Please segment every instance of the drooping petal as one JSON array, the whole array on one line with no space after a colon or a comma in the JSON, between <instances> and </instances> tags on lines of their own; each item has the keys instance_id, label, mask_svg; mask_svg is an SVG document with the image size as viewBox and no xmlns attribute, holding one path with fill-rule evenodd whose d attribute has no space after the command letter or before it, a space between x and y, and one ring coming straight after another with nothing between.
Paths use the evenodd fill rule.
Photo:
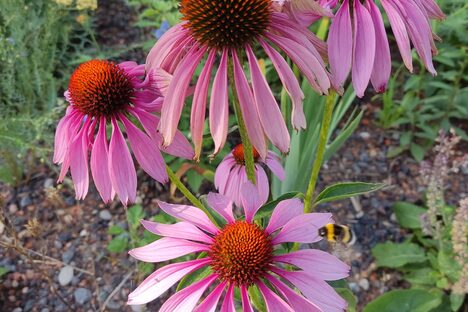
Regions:
<instances>
[{"instance_id":1,"label":"drooping petal","mask_svg":"<svg viewBox=\"0 0 468 312\"><path fill-rule=\"evenodd\" d=\"M215 312L217 306L221 296L224 291L227 282L223 282L217 286L193 311L194 312Z\"/></svg>"},{"instance_id":2,"label":"drooping petal","mask_svg":"<svg viewBox=\"0 0 468 312\"><path fill-rule=\"evenodd\" d=\"M371 78L371 82L375 90L380 93L385 91L390 76L391 70L391 58L388 40L383 21L380 11L376 4L372 1L365 2L368 4L370 13L373 21L375 31L376 45L375 52L375 56Z\"/></svg>"},{"instance_id":3,"label":"drooping petal","mask_svg":"<svg viewBox=\"0 0 468 312\"><path fill-rule=\"evenodd\" d=\"M164 101L161 113L161 120L159 127L164 139L164 146L167 146L171 144L175 135L180 118L186 94L187 89L194 72L206 50L204 47L198 49L194 47L187 54L177 68L174 73L172 82L168 88L167 95L164 99Z\"/></svg>"},{"instance_id":4,"label":"drooping petal","mask_svg":"<svg viewBox=\"0 0 468 312\"><path fill-rule=\"evenodd\" d=\"M245 312L254 312L252 305L251 305L248 293L246 286L242 285L241 284L240 288L242 304L242 311Z\"/></svg>"},{"instance_id":5,"label":"drooping petal","mask_svg":"<svg viewBox=\"0 0 468 312\"><path fill-rule=\"evenodd\" d=\"M297 216L302 215L303 209L303 203L297 198L292 198L279 202L275 209L274 209L269 222L265 230L267 233L271 233L275 231Z\"/></svg>"},{"instance_id":6,"label":"drooping petal","mask_svg":"<svg viewBox=\"0 0 468 312\"><path fill-rule=\"evenodd\" d=\"M427 12L429 17L432 18L441 20L446 18L446 16L442 11L438 5L434 0L421 0L422 5L423 5Z\"/></svg>"},{"instance_id":7,"label":"drooping petal","mask_svg":"<svg viewBox=\"0 0 468 312\"><path fill-rule=\"evenodd\" d=\"M280 161L278 156L272 152L269 151L267 157L265 161L265 163L268 167L279 180L282 181L285 179L285 171Z\"/></svg>"},{"instance_id":8,"label":"drooping petal","mask_svg":"<svg viewBox=\"0 0 468 312\"><path fill-rule=\"evenodd\" d=\"M75 137L71 143L69 154L70 160L70 169L76 195L76 199L84 199L88 191L89 183L88 153L88 139L87 135L89 128L90 123L90 119L87 119L79 132Z\"/></svg>"},{"instance_id":9,"label":"drooping petal","mask_svg":"<svg viewBox=\"0 0 468 312\"><path fill-rule=\"evenodd\" d=\"M322 239L318 234L318 230L325 225L332 222L332 215L329 213L309 213L301 215L295 217L285 224L283 228L273 240L272 242L274 245L286 242L311 243L316 242Z\"/></svg>"},{"instance_id":10,"label":"drooping petal","mask_svg":"<svg viewBox=\"0 0 468 312\"><path fill-rule=\"evenodd\" d=\"M336 84L341 87L344 83L351 69L352 56L353 36L350 11L349 8L350 5L348 0L344 0L333 19L329 32L327 43L328 43L328 54L332 76Z\"/></svg>"},{"instance_id":11,"label":"drooping petal","mask_svg":"<svg viewBox=\"0 0 468 312\"><path fill-rule=\"evenodd\" d=\"M162 183L166 183L168 180L168 176L166 171L165 162L156 144L152 140L125 117L121 114L120 118L126 130L128 138L132 148L133 154L144 171L148 173L154 179Z\"/></svg>"},{"instance_id":12,"label":"drooping petal","mask_svg":"<svg viewBox=\"0 0 468 312\"><path fill-rule=\"evenodd\" d=\"M270 275L266 275L266 279L280 292L294 310L295 311L321 312L325 312L325 311L301 295L298 294L293 290L285 284L276 278Z\"/></svg>"},{"instance_id":13,"label":"drooping petal","mask_svg":"<svg viewBox=\"0 0 468 312\"><path fill-rule=\"evenodd\" d=\"M162 68L168 70L163 64L168 55L172 51L176 48L179 47L181 42L186 40L189 35L188 31L183 27L183 23L176 25L167 31L156 43L150 51L146 59L146 69L148 72L158 68Z\"/></svg>"},{"instance_id":14,"label":"drooping petal","mask_svg":"<svg viewBox=\"0 0 468 312\"><path fill-rule=\"evenodd\" d=\"M369 11L362 5L360 1L354 1L354 32L353 53L352 76L352 83L358 97L362 97L368 85L372 71L375 55L375 34L374 25Z\"/></svg>"},{"instance_id":15,"label":"drooping petal","mask_svg":"<svg viewBox=\"0 0 468 312\"><path fill-rule=\"evenodd\" d=\"M66 153L69 142L68 132L72 122L75 118L76 114L67 114L58 123L55 135L54 152L53 159L54 163L62 163Z\"/></svg>"},{"instance_id":16,"label":"drooping petal","mask_svg":"<svg viewBox=\"0 0 468 312\"><path fill-rule=\"evenodd\" d=\"M268 312L295 312L284 300L272 291L262 282L258 281L256 284L258 287L264 299L267 309Z\"/></svg>"},{"instance_id":17,"label":"drooping petal","mask_svg":"<svg viewBox=\"0 0 468 312\"><path fill-rule=\"evenodd\" d=\"M297 271L291 272L275 267L271 270L290 282L296 287L311 301L320 307L323 311L332 312L343 312L347 306L347 302L341 297L335 291L328 283L302 271Z\"/></svg>"},{"instance_id":18,"label":"drooping petal","mask_svg":"<svg viewBox=\"0 0 468 312\"><path fill-rule=\"evenodd\" d=\"M256 184L257 191L259 195L259 199L262 205L267 202L269 195L270 191L269 190L269 181L265 171L258 163L256 165L255 163ZM246 182L249 181L246 174Z\"/></svg>"},{"instance_id":19,"label":"drooping petal","mask_svg":"<svg viewBox=\"0 0 468 312\"><path fill-rule=\"evenodd\" d=\"M211 75L211 73L216 54L216 50L212 49L209 53L207 60L201 72L196 85L192 103L190 125L192 138L195 148L195 159L199 159L201 152L205 119L207 97Z\"/></svg>"},{"instance_id":20,"label":"drooping petal","mask_svg":"<svg viewBox=\"0 0 468 312\"><path fill-rule=\"evenodd\" d=\"M327 280L336 280L346 278L349 274L350 267L345 263L341 261L336 257L326 252L315 249L305 249L281 255L274 256L273 260L276 261L290 264L296 266L301 269L320 279Z\"/></svg>"},{"instance_id":21,"label":"drooping petal","mask_svg":"<svg viewBox=\"0 0 468 312\"><path fill-rule=\"evenodd\" d=\"M245 167L239 165L235 165L230 173L228 181L226 182L226 186L223 194L233 200L237 207L241 207L240 190L240 186L243 182L247 180L245 172Z\"/></svg>"},{"instance_id":22,"label":"drooping petal","mask_svg":"<svg viewBox=\"0 0 468 312\"><path fill-rule=\"evenodd\" d=\"M403 18L397 9L394 5L391 0L381 0L381 4L386 12L393 32L402 57L404 63L410 72L413 72L412 58L411 51L410 43L408 33Z\"/></svg>"},{"instance_id":23,"label":"drooping petal","mask_svg":"<svg viewBox=\"0 0 468 312\"><path fill-rule=\"evenodd\" d=\"M215 186L222 195L223 193L224 195L227 184L229 178L231 174L231 172L233 168L236 164L236 162L231 153L229 155L225 157L221 163L218 166L215 172L214 183Z\"/></svg>"},{"instance_id":24,"label":"drooping petal","mask_svg":"<svg viewBox=\"0 0 468 312\"><path fill-rule=\"evenodd\" d=\"M235 219L233 213L233 202L229 198L218 193L216 193L210 192L207 196L207 201L210 207L212 208L224 218L227 222L231 223L235 222Z\"/></svg>"},{"instance_id":25,"label":"drooping petal","mask_svg":"<svg viewBox=\"0 0 468 312\"><path fill-rule=\"evenodd\" d=\"M203 211L198 208L192 206L171 204L160 201L157 201L160 208L170 215L177 219L189 222L198 227L210 233L215 234L219 231L213 224L208 217Z\"/></svg>"},{"instance_id":26,"label":"drooping petal","mask_svg":"<svg viewBox=\"0 0 468 312\"><path fill-rule=\"evenodd\" d=\"M109 172L108 163L109 159L109 155L106 131L106 121L105 117L101 117L99 123L99 127L97 135L91 151L91 160L90 162L92 175L93 177L94 183L101 197L105 203L111 202L112 198L112 187Z\"/></svg>"},{"instance_id":27,"label":"drooping petal","mask_svg":"<svg viewBox=\"0 0 468 312\"><path fill-rule=\"evenodd\" d=\"M210 131L215 145L214 154L218 153L224 145L227 137L228 121L229 110L228 93L227 61L228 59L228 50L224 48L221 58L217 73L214 78L210 102L209 121Z\"/></svg>"},{"instance_id":28,"label":"drooping petal","mask_svg":"<svg viewBox=\"0 0 468 312\"><path fill-rule=\"evenodd\" d=\"M203 242L209 244L213 243L213 239L198 228L194 225L188 222L180 222L173 224L166 224L143 220L141 222L145 229L156 235L175 238L185 239L194 241Z\"/></svg>"},{"instance_id":29,"label":"drooping petal","mask_svg":"<svg viewBox=\"0 0 468 312\"><path fill-rule=\"evenodd\" d=\"M246 50L251 76L253 93L256 105L258 110L258 114L264 130L267 136L278 149L284 153L287 153L289 149L290 139L289 133L279 107L265 78L261 71L256 58L252 49L249 45L246 45ZM274 127L270 126L274 123Z\"/></svg>"},{"instance_id":30,"label":"drooping petal","mask_svg":"<svg viewBox=\"0 0 468 312\"><path fill-rule=\"evenodd\" d=\"M262 158L265 158L267 153L267 148L264 131L260 121L251 90L236 52L232 50L232 55L234 71L234 78L242 113L250 140L252 144L258 152Z\"/></svg>"},{"instance_id":31,"label":"drooping petal","mask_svg":"<svg viewBox=\"0 0 468 312\"><path fill-rule=\"evenodd\" d=\"M304 95L298 82L296 77L288 64L281 55L281 54L274 49L270 46L263 40L258 40L271 60L285 89L291 97L292 105L292 113L291 120L293 127L297 130L306 128L306 121L304 113L302 104L304 97Z\"/></svg>"},{"instance_id":32,"label":"drooping petal","mask_svg":"<svg viewBox=\"0 0 468 312\"><path fill-rule=\"evenodd\" d=\"M180 257L191 253L209 250L209 246L203 244L190 241L183 239L164 237L149 244L141 247L135 248L129 251L129 254L133 257L141 261L153 263L166 261Z\"/></svg>"},{"instance_id":33,"label":"drooping petal","mask_svg":"<svg viewBox=\"0 0 468 312\"><path fill-rule=\"evenodd\" d=\"M218 277L215 273L183 289L176 293L167 300L160 308L159 312L183 312L192 311L195 307L197 303L205 291Z\"/></svg>"},{"instance_id":34,"label":"drooping petal","mask_svg":"<svg viewBox=\"0 0 468 312\"><path fill-rule=\"evenodd\" d=\"M219 312L236 312L236 311L234 303L234 285L232 284L230 284L226 293L223 303L221 307L221 311Z\"/></svg>"},{"instance_id":35,"label":"drooping petal","mask_svg":"<svg viewBox=\"0 0 468 312\"><path fill-rule=\"evenodd\" d=\"M248 222L252 222L253 218L260 207L265 203L261 197L258 191L257 187L250 182L247 181L241 185L241 198L242 206L244 210L245 214L245 220Z\"/></svg>"},{"instance_id":36,"label":"drooping petal","mask_svg":"<svg viewBox=\"0 0 468 312\"><path fill-rule=\"evenodd\" d=\"M178 281L188 274L209 264L210 259L205 258L203 259L199 259L183 262L170 264L163 267L154 272L145 279L133 292L129 294L127 304L132 305L147 303L157 298L171 287Z\"/></svg>"}]
</instances>

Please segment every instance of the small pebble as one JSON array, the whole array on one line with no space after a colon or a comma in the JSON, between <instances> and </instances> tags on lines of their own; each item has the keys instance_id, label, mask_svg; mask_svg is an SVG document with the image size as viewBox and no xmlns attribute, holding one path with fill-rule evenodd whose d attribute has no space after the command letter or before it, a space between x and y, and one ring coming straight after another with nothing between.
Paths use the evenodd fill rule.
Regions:
<instances>
[{"instance_id":1,"label":"small pebble","mask_svg":"<svg viewBox=\"0 0 468 312\"><path fill-rule=\"evenodd\" d=\"M72 247L70 248L62 254L62 261L68 264L73 258L75 253L75 249L76 248Z\"/></svg>"},{"instance_id":2,"label":"small pebble","mask_svg":"<svg viewBox=\"0 0 468 312\"><path fill-rule=\"evenodd\" d=\"M358 283L361 288L367 291L368 290L370 285L369 286L369 281L366 279L361 279Z\"/></svg>"},{"instance_id":3,"label":"small pebble","mask_svg":"<svg viewBox=\"0 0 468 312\"><path fill-rule=\"evenodd\" d=\"M44 188L49 188L53 187L54 183L54 180L51 178L49 178L45 180L44 183Z\"/></svg>"},{"instance_id":4,"label":"small pebble","mask_svg":"<svg viewBox=\"0 0 468 312\"><path fill-rule=\"evenodd\" d=\"M85 288L79 288L75 290L74 295L75 300L78 304L82 305L89 301L90 300L92 295L90 290Z\"/></svg>"},{"instance_id":5,"label":"small pebble","mask_svg":"<svg viewBox=\"0 0 468 312\"><path fill-rule=\"evenodd\" d=\"M22 308L18 307L14 309L13 308L12 312L22 312L23 311Z\"/></svg>"},{"instance_id":6,"label":"small pebble","mask_svg":"<svg viewBox=\"0 0 468 312\"><path fill-rule=\"evenodd\" d=\"M74 272L73 267L69 266L64 266L66 267L61 268L58 278L59 282L61 286L65 286L69 284L72 280L74 275Z\"/></svg>"},{"instance_id":7,"label":"small pebble","mask_svg":"<svg viewBox=\"0 0 468 312\"><path fill-rule=\"evenodd\" d=\"M23 208L32 204L32 202L31 198L27 195L26 196L21 198L20 203L20 207Z\"/></svg>"},{"instance_id":8,"label":"small pebble","mask_svg":"<svg viewBox=\"0 0 468 312\"><path fill-rule=\"evenodd\" d=\"M9 209L9 213L12 214L16 213L18 210L18 206L15 204L10 204L8 208Z\"/></svg>"},{"instance_id":9,"label":"small pebble","mask_svg":"<svg viewBox=\"0 0 468 312\"><path fill-rule=\"evenodd\" d=\"M99 213L99 217L104 220L109 221L107 220L111 220L112 216L110 212L108 211L110 210L104 209L106 210L101 210Z\"/></svg>"}]
</instances>

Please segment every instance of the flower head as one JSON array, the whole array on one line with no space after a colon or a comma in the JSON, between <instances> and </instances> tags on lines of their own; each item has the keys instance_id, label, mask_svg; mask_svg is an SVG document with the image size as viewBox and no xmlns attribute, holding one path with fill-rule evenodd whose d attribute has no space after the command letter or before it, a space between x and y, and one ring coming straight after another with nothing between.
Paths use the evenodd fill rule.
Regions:
<instances>
[{"instance_id":1,"label":"flower head","mask_svg":"<svg viewBox=\"0 0 468 312\"><path fill-rule=\"evenodd\" d=\"M248 291L249 287L256 286L264 298L268 311L319 311L336 312L345 310L346 302L324 281L341 279L348 276L349 266L328 253L313 249L305 249L288 253L279 254L277 248L285 242L313 243L319 241L318 229L331 221L331 213L303 213L303 205L299 199L290 199L279 202L275 209L267 226L263 228L252 221L262 203L255 188L247 182L243 188L242 202L245 215L245 220L236 220L234 216L232 202L220 194L210 193L207 198L208 204L220 215L224 218L225 224L220 228L216 227L200 209L190 206L176 205L159 202L160 208L182 222L169 225L146 221L141 221L147 230L164 237L148 245L131 250L130 255L139 260L150 262L162 262L197 252L205 252L206 256L193 260L174 263L158 269L148 277L129 295L128 304L144 304L157 298L185 276L199 269L208 268L209 275L179 291L169 298L160 308L159 312L178 311L215 311L223 294L222 311L236 311L234 292L237 287L240 291L243 311L253 311ZM200 301L206 291L210 286L213 290ZM286 266L296 268L288 271ZM296 293L295 287L302 293Z\"/></svg>"},{"instance_id":2,"label":"flower head","mask_svg":"<svg viewBox=\"0 0 468 312\"><path fill-rule=\"evenodd\" d=\"M240 188L248 181L244 156L244 149L242 144L239 144L225 157L216 170L214 181L216 189L222 194L233 199L237 206L241 206L241 195ZM283 180L285 175L279 156L269 150L264 161L255 149L253 150L255 165L256 187L263 204L267 201L269 194L269 185L268 178L262 165L266 165L278 179Z\"/></svg>"},{"instance_id":3,"label":"flower head","mask_svg":"<svg viewBox=\"0 0 468 312\"><path fill-rule=\"evenodd\" d=\"M105 60L91 60L80 65L71 76L68 90L64 94L70 104L65 115L60 121L57 127L55 139L54 162L62 165L59 181L63 180L69 168L74 184L77 199L83 199L88 191L89 183L88 154L90 153L91 172L97 189L105 202L110 202L116 193L124 204L134 201L136 196L136 172L130 152L120 127L123 126L134 155L142 168L152 177L162 183L168 181L165 165L159 148L162 139L155 129L161 119L151 113L159 110L171 75L161 71L153 72L145 77L144 65L138 65L133 62L125 62L118 64ZM164 150L179 157L191 158L193 153L189 143L182 134L178 133L172 145ZM111 125L110 144L108 140L107 125Z\"/></svg>"},{"instance_id":4,"label":"flower head","mask_svg":"<svg viewBox=\"0 0 468 312\"><path fill-rule=\"evenodd\" d=\"M334 82L337 86L342 86L351 70L352 82L358 96L362 97L370 80L377 93L385 91L391 70L391 58L388 40L380 11L374 0L356 1L344 0L333 19L328 38L328 48L330 67ZM437 5L433 0L380 0L382 6L386 12L403 60L407 68L412 72L413 68L410 41L411 41L427 69L434 75L436 74L432 61L432 55L437 53L432 34L430 22L431 18L443 18L444 16Z\"/></svg>"},{"instance_id":5,"label":"flower head","mask_svg":"<svg viewBox=\"0 0 468 312\"><path fill-rule=\"evenodd\" d=\"M195 71L199 65L203 63L194 91L191 110L191 132L197 159L201 152L206 107L212 71L216 70L211 87L209 114L210 131L215 143L215 154L225 145L227 135L229 108L228 95L229 91L228 74L232 77L249 137L260 155L265 159L267 152L266 137L283 152L288 152L290 139L288 130L275 98L258 63L254 48L261 47L271 60L286 90L291 97L293 106L292 123L296 129L305 128L305 118L302 108L303 93L291 68L274 46L283 51L298 67L315 90L321 94L327 93L330 86L329 76L321 56L325 54L325 45L305 27L297 24L285 14L276 10L276 0L182 0L180 6L183 22L171 28L155 45L147 57L147 69L161 68L175 76L169 86L168 95L164 101L161 115L162 119L159 129L163 135L165 144L171 143L179 122L187 91ZM251 79L248 81L244 71L244 53L246 57Z\"/></svg>"}]
</instances>

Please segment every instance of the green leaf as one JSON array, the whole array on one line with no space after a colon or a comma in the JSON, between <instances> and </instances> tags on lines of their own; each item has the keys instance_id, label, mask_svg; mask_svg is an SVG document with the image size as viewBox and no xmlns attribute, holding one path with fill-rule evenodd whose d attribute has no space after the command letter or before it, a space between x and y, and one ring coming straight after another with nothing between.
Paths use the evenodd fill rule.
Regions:
<instances>
[{"instance_id":1,"label":"green leaf","mask_svg":"<svg viewBox=\"0 0 468 312\"><path fill-rule=\"evenodd\" d=\"M283 194L276 199L267 203L261 207L255 215L254 220L260 220L266 217L272 216L271 215L271 213L279 202L283 200L294 198L304 198L303 194L299 192L291 192Z\"/></svg>"},{"instance_id":2,"label":"green leaf","mask_svg":"<svg viewBox=\"0 0 468 312\"><path fill-rule=\"evenodd\" d=\"M363 309L363 312L426 312L433 308L437 307L441 303L441 298L426 291L414 289L410 289L408 290L394 290L384 294L371 302Z\"/></svg>"},{"instance_id":3,"label":"green leaf","mask_svg":"<svg viewBox=\"0 0 468 312\"><path fill-rule=\"evenodd\" d=\"M437 281L437 272L430 268L418 268L420 269L415 269L411 271L404 276L404 279L411 283L412 286L425 286L430 287L435 285Z\"/></svg>"},{"instance_id":4,"label":"green leaf","mask_svg":"<svg viewBox=\"0 0 468 312\"><path fill-rule=\"evenodd\" d=\"M424 159L425 151L421 146L415 143L412 143L410 146L410 150L411 154L416 161L420 162Z\"/></svg>"},{"instance_id":5,"label":"green leaf","mask_svg":"<svg viewBox=\"0 0 468 312\"><path fill-rule=\"evenodd\" d=\"M256 285L252 285L254 286L249 287L248 292L249 296L252 301L253 305L256 309L258 311L266 311L266 308L265 303L261 294L257 286Z\"/></svg>"},{"instance_id":6,"label":"green leaf","mask_svg":"<svg viewBox=\"0 0 468 312\"><path fill-rule=\"evenodd\" d=\"M416 205L410 203L404 202L398 202L394 204L393 208L399 223L402 227L412 229L421 229L420 218L421 215L426 212L426 209Z\"/></svg>"},{"instance_id":7,"label":"green leaf","mask_svg":"<svg viewBox=\"0 0 468 312\"><path fill-rule=\"evenodd\" d=\"M212 273L212 270L210 266L206 266L189 274L184 277L179 283L177 287L176 291L178 291L202 279L206 277Z\"/></svg>"},{"instance_id":8,"label":"green leaf","mask_svg":"<svg viewBox=\"0 0 468 312\"><path fill-rule=\"evenodd\" d=\"M456 294L452 292L450 295L450 303L452 311L456 312L457 311L459 310L463 303L464 302L465 296L464 294Z\"/></svg>"},{"instance_id":9,"label":"green leaf","mask_svg":"<svg viewBox=\"0 0 468 312\"><path fill-rule=\"evenodd\" d=\"M449 253L442 250L439 250L437 257L438 262L439 266L439 270L452 281L454 282L459 279L458 278L459 273L461 269L453 254L454 253Z\"/></svg>"},{"instance_id":10,"label":"green leaf","mask_svg":"<svg viewBox=\"0 0 468 312\"><path fill-rule=\"evenodd\" d=\"M107 247L108 251L112 253L120 253L128 249L128 246L129 240L128 236L119 236L114 238L109 242L109 243Z\"/></svg>"},{"instance_id":11,"label":"green leaf","mask_svg":"<svg viewBox=\"0 0 468 312\"><path fill-rule=\"evenodd\" d=\"M0 267L0 277L1 277L6 274L10 271L9 269L4 267Z\"/></svg>"},{"instance_id":12,"label":"green leaf","mask_svg":"<svg viewBox=\"0 0 468 312\"><path fill-rule=\"evenodd\" d=\"M314 205L316 205L327 202L334 201L351 197L375 191L380 189L386 185L382 183L349 182L342 182L327 187L316 197Z\"/></svg>"},{"instance_id":13,"label":"green leaf","mask_svg":"<svg viewBox=\"0 0 468 312\"><path fill-rule=\"evenodd\" d=\"M357 299L356 297L350 289L346 288L335 288L335 291L348 302L348 307L347 312L356 312Z\"/></svg>"},{"instance_id":14,"label":"green leaf","mask_svg":"<svg viewBox=\"0 0 468 312\"><path fill-rule=\"evenodd\" d=\"M113 235L117 235L121 234L126 231L125 230L119 226L117 225L113 225L107 230L108 234Z\"/></svg>"},{"instance_id":15,"label":"green leaf","mask_svg":"<svg viewBox=\"0 0 468 312\"><path fill-rule=\"evenodd\" d=\"M397 268L409 263L416 263L425 261L426 259L425 253L423 249L417 245L412 243L404 243L398 244L390 242L387 242L383 244L378 244L372 249L372 253L376 260L376 264L380 267L384 267Z\"/></svg>"},{"instance_id":16,"label":"green leaf","mask_svg":"<svg viewBox=\"0 0 468 312\"><path fill-rule=\"evenodd\" d=\"M128 209L128 214L127 212L128 218L128 220L133 229L137 229L139 227L140 223L140 222L143 218L144 220L145 214L141 205L135 205L129 208Z\"/></svg>"}]
</instances>

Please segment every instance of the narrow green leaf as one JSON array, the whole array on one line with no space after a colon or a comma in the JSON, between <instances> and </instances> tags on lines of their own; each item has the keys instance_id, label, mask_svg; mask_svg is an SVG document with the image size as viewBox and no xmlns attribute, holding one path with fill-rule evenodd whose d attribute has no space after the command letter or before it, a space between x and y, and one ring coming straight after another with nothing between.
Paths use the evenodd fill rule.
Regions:
<instances>
[{"instance_id":1,"label":"narrow green leaf","mask_svg":"<svg viewBox=\"0 0 468 312\"><path fill-rule=\"evenodd\" d=\"M450 295L450 303L452 311L456 312L457 311L459 310L463 303L465 298L465 295L463 294L455 294L453 291Z\"/></svg>"},{"instance_id":2,"label":"narrow green leaf","mask_svg":"<svg viewBox=\"0 0 468 312\"><path fill-rule=\"evenodd\" d=\"M422 286L431 287L435 286L435 285L437 281L437 272L432 269L432 268L427 267L425 268L421 268L412 270L407 274L404 277L404 279L411 283L412 286Z\"/></svg>"},{"instance_id":3,"label":"narrow green leaf","mask_svg":"<svg viewBox=\"0 0 468 312\"><path fill-rule=\"evenodd\" d=\"M371 302L363 309L363 312L426 312L438 306L441 302L441 298L424 290L410 289L408 290L394 290L384 294Z\"/></svg>"},{"instance_id":4,"label":"narrow green leaf","mask_svg":"<svg viewBox=\"0 0 468 312\"><path fill-rule=\"evenodd\" d=\"M140 222L143 218L144 220L145 214L141 205L135 205L129 208L128 209L128 220L131 226L135 229L139 228Z\"/></svg>"},{"instance_id":5,"label":"narrow green leaf","mask_svg":"<svg viewBox=\"0 0 468 312\"><path fill-rule=\"evenodd\" d=\"M8 268L4 267L0 267L0 277L1 277L6 274L10 271Z\"/></svg>"},{"instance_id":6,"label":"narrow green leaf","mask_svg":"<svg viewBox=\"0 0 468 312\"><path fill-rule=\"evenodd\" d=\"M179 283L177 287L176 291L178 291L202 279L206 277L212 273L212 270L210 266L206 266L202 268L185 276Z\"/></svg>"},{"instance_id":7,"label":"narrow green leaf","mask_svg":"<svg viewBox=\"0 0 468 312\"><path fill-rule=\"evenodd\" d=\"M412 143L410 146L410 151L413 157L416 161L420 162L424 159L425 151L421 146L415 143Z\"/></svg>"},{"instance_id":8,"label":"narrow green leaf","mask_svg":"<svg viewBox=\"0 0 468 312\"><path fill-rule=\"evenodd\" d=\"M356 297L350 289L346 288L335 288L336 292L347 301L348 305L347 312L356 312L357 299Z\"/></svg>"},{"instance_id":9,"label":"narrow green leaf","mask_svg":"<svg viewBox=\"0 0 468 312\"><path fill-rule=\"evenodd\" d=\"M398 202L394 204L393 209L400 225L405 228L414 229L421 229L420 219L421 215L427 211L427 210L419 206L410 203L404 202Z\"/></svg>"},{"instance_id":10,"label":"narrow green leaf","mask_svg":"<svg viewBox=\"0 0 468 312\"><path fill-rule=\"evenodd\" d=\"M125 230L119 226L117 225L112 225L108 230L108 234L113 235L118 235L124 232Z\"/></svg>"},{"instance_id":11,"label":"narrow green leaf","mask_svg":"<svg viewBox=\"0 0 468 312\"><path fill-rule=\"evenodd\" d=\"M382 244L378 244L372 249L372 253L376 260L376 264L380 267L384 267L397 268L409 263L416 263L425 261L427 259L425 253L423 249L417 245L412 243L404 243L398 244L390 242L387 242Z\"/></svg>"},{"instance_id":12,"label":"narrow green leaf","mask_svg":"<svg viewBox=\"0 0 468 312\"><path fill-rule=\"evenodd\" d=\"M314 205L318 205L318 204L347 198L367 193L378 190L385 186L385 184L381 183L350 182L342 182L327 187L316 197Z\"/></svg>"},{"instance_id":13,"label":"narrow green leaf","mask_svg":"<svg viewBox=\"0 0 468 312\"><path fill-rule=\"evenodd\" d=\"M278 203L283 200L294 198L304 198L303 194L299 192L290 192L282 195L276 199L267 203L260 208L256 214L254 218L254 220L260 220L271 215L272 212Z\"/></svg>"}]
</instances>

